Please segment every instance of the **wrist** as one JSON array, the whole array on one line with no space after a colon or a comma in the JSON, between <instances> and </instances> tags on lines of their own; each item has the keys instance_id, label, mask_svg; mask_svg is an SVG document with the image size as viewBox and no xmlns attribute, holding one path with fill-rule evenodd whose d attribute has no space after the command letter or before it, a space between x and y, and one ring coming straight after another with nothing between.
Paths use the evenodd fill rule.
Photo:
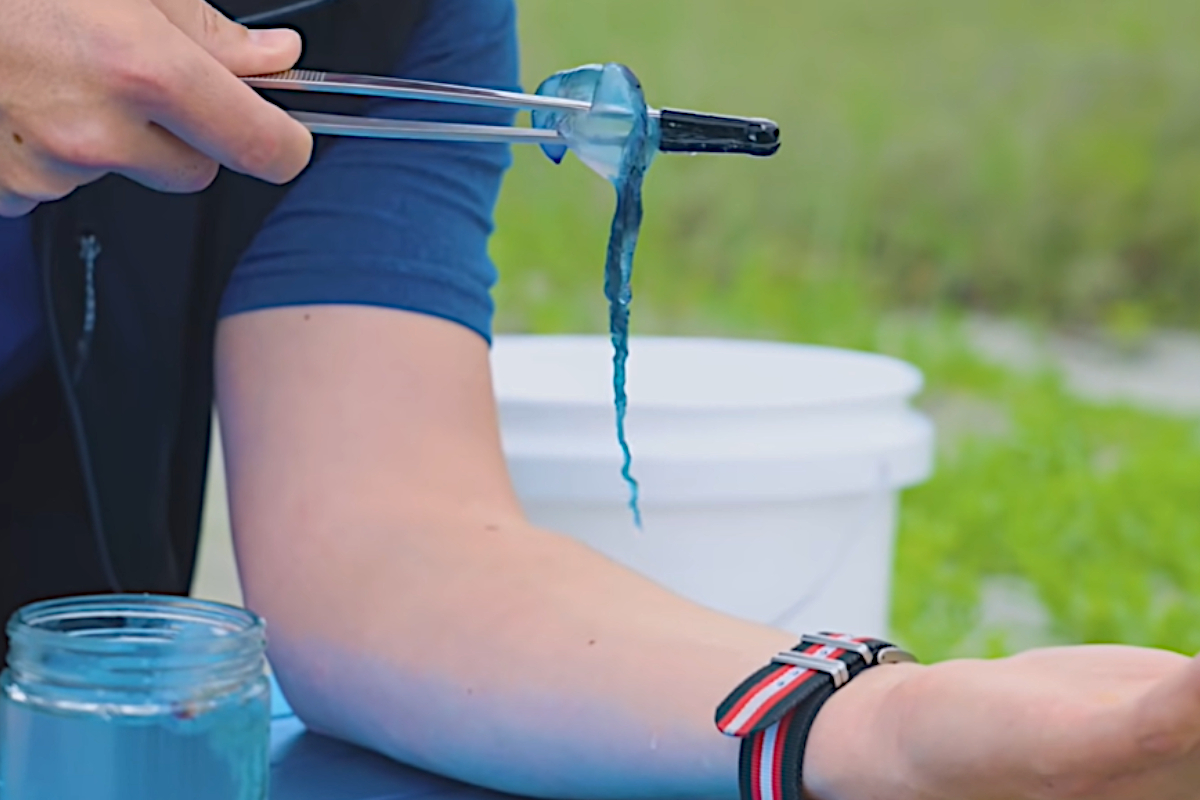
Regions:
<instances>
[{"instance_id":1,"label":"wrist","mask_svg":"<svg viewBox=\"0 0 1200 800\"><path fill-rule=\"evenodd\" d=\"M891 712L900 703L898 696L914 677L928 668L917 664L895 664L880 668L867 670L834 694L820 710L813 725L805 752L803 767L805 797L814 800L853 800L870 797L887 797L891 800L911 800L911 784L903 754L897 715Z\"/></svg>"},{"instance_id":2,"label":"wrist","mask_svg":"<svg viewBox=\"0 0 1200 800\"><path fill-rule=\"evenodd\" d=\"M830 632L803 635L794 649L777 653L768 664L746 678L718 706L715 719L719 731L741 739L739 762L739 785L741 800L802 800L813 782L805 773L809 741L818 719L832 698L863 674L916 662L912 655L884 640ZM824 728L844 717L853 732L833 736L825 734L824 753L815 757L825 770L815 783L819 791L842 793L842 774L849 776L842 753L833 759L830 750L848 748L854 755L856 769L862 769L862 755L887 753L887 743L900 737L879 736L876 723L897 717L896 713L885 713L888 699L907 681L904 675L893 673L891 682L880 679L869 680L847 700L838 704L842 710L824 717ZM891 774L888 762L868 764L870 773ZM860 795L856 790L853 796L881 796L874 792ZM863 751L863 745L877 743L871 749ZM856 709L863 717L854 719Z\"/></svg>"}]
</instances>

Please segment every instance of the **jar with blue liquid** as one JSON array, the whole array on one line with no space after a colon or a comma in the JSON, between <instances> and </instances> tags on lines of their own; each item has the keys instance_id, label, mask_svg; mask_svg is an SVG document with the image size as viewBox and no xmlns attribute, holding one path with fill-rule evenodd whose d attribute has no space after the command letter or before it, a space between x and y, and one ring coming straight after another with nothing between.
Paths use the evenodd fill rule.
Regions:
<instances>
[{"instance_id":1,"label":"jar with blue liquid","mask_svg":"<svg viewBox=\"0 0 1200 800\"><path fill-rule=\"evenodd\" d=\"M0 678L0 800L266 800L269 766L270 690L265 671L265 624L251 612L218 604L173 597L110 595L47 601L22 608L6 627L10 644L6 670Z\"/></svg>"}]
</instances>

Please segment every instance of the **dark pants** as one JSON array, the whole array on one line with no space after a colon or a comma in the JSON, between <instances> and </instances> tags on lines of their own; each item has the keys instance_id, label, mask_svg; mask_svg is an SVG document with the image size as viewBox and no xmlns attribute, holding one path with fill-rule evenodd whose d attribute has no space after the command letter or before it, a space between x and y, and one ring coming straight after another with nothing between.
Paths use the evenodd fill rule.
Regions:
<instances>
[{"instance_id":1,"label":"dark pants","mask_svg":"<svg viewBox=\"0 0 1200 800\"><path fill-rule=\"evenodd\" d=\"M54 370L48 362L0 401L0 619L7 620L16 609L31 601L57 596L107 591L96 543L92 537L81 473L68 418ZM7 637L0 637L0 658L7 650Z\"/></svg>"}]
</instances>

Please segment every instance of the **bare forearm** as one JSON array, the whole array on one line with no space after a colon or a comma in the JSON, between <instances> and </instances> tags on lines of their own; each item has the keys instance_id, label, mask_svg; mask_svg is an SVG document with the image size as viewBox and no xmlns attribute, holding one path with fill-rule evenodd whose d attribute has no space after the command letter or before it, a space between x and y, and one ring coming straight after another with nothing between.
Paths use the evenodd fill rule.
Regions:
<instances>
[{"instance_id":1,"label":"bare forearm","mask_svg":"<svg viewBox=\"0 0 1200 800\"><path fill-rule=\"evenodd\" d=\"M416 764L488 786L554 797L734 797L736 744L713 730L711 711L727 690L792 637L695 608L567 539L526 526L504 471L483 340L451 323L401 312L320 306L245 314L222 323L218 344L218 383L239 559L248 599L271 623L275 663L292 700L311 724ZM835 694L816 719L805 758L806 786L818 800L1001 800L1086 796L1095 800L1194 800L1200 772L1200 660L1138 648L1100 647L1040 651L995 662L952 662L927 668L902 666L868 670Z\"/></svg>"},{"instance_id":2,"label":"bare forearm","mask_svg":"<svg viewBox=\"0 0 1200 800\"><path fill-rule=\"evenodd\" d=\"M518 793L560 797L736 797L736 743L715 732L711 713L726 692L775 650L791 645L789 635L738 622L688 604L567 539L512 521L459 519L453 523L415 522L398 531L394 525L348 525L335 536L338 554L292 552L285 575L276 562L259 564L248 552L244 560L249 601L272 621L272 659L295 706L311 725L417 765L473 782ZM301 598L287 587L306 586Z\"/></svg>"},{"instance_id":3,"label":"bare forearm","mask_svg":"<svg viewBox=\"0 0 1200 800\"><path fill-rule=\"evenodd\" d=\"M737 742L717 734L711 716L724 695L775 652L794 643L790 635L729 618L690 604L565 537L527 525L507 477L497 426L485 342L459 326L421 315L375 309L322 306L249 313L221 323L218 386L239 564L248 602L269 619L274 665L297 710L313 726L423 767L476 783L521 793L560 797L736 797ZM830 800L849 800L818 759L807 771ZM824 728L821 739L874 726L858 719ZM859 679L838 693L850 699L858 692ZM817 752L840 754L837 743L817 746Z\"/></svg>"}]
</instances>

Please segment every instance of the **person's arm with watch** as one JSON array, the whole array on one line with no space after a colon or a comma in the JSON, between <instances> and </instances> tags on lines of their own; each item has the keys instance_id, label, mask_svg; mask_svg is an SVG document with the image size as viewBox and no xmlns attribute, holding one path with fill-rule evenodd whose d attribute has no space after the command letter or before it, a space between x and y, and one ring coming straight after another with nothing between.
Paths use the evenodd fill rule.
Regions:
<instances>
[{"instance_id":1,"label":"person's arm with watch","mask_svg":"<svg viewBox=\"0 0 1200 800\"><path fill-rule=\"evenodd\" d=\"M822 637L798 643L793 636L693 605L565 536L530 525L513 491L502 455L488 365L487 312L475 310L473 328L459 311L486 305L486 237L504 155L483 145L338 143L301 179L243 265L218 336L218 394L240 571L248 605L268 618L274 670L295 709L311 727L361 744L408 763L491 788L549 798L655 798L787 800L804 792L817 800L1194 799L1200 775L1200 666L1179 655L1128 648L1046 650L1004 660L917 666L884 644ZM505 0L439 0L403 74L466 84L516 81L511 9Z\"/></svg>"},{"instance_id":2,"label":"person's arm with watch","mask_svg":"<svg viewBox=\"0 0 1200 800\"><path fill-rule=\"evenodd\" d=\"M218 343L219 399L240 568L248 602L270 620L273 664L290 701L308 725L417 766L491 788L548 798L738 798L740 740L717 731L716 708L743 681L798 644L792 635L730 618L689 603L565 536L530 525L515 498L501 450L484 336L437 315L359 305L321 304L243 312L222 321ZM1155 650L1113 647L1045 650L997 661L883 664L860 670L822 704L804 748L780 755L802 760L804 791L816 800L1126 800L1195 798L1200 780L1200 663Z\"/></svg>"},{"instance_id":3,"label":"person's arm with watch","mask_svg":"<svg viewBox=\"0 0 1200 800\"><path fill-rule=\"evenodd\" d=\"M1099 800L1195 798L1200 780L1200 665L1178 655L1134 648L1066 648L990 662L878 664L880 652L811 641L800 646L813 661L792 662L793 636L713 613L681 599L565 537L528 524L513 493L501 454L484 337L438 315L360 305L289 305L228 317L220 330L220 406L226 433L238 550L248 601L271 620L274 666L295 707L310 725L449 776L516 793L561 798L792 796L802 791L819 800L1004 800L1084 797ZM17 216L112 171L166 191L194 191L208 184L220 163L274 181L287 181L307 163L311 144L308 133L233 77L290 67L300 50L294 33L250 34L195 0L0 0L0 216ZM815 693L784 709L770 688L802 677ZM753 730L764 707L792 727L769 752L770 727ZM720 703L726 728L752 732L743 740L720 734L713 719ZM446 149L416 171L479 151ZM367 210L382 224L401 224L380 204ZM721 704L751 674L758 679Z\"/></svg>"},{"instance_id":4,"label":"person's arm with watch","mask_svg":"<svg viewBox=\"0 0 1200 800\"><path fill-rule=\"evenodd\" d=\"M308 724L421 767L493 788L550 798L737 798L739 742L717 732L714 708L740 681L797 643L791 635L738 621L692 605L560 534L538 529L526 521L510 486L499 444L485 340L452 322L404 311L323 305L250 312L221 323L220 386L240 565L250 605L271 620L273 662L293 704ZM816 718L804 757L805 788L818 800L1008 800L1057 798L1185 800L1200 782L1200 665L1176 654L1133 648L1065 648L998 660L873 666L836 691Z\"/></svg>"},{"instance_id":5,"label":"person's arm with watch","mask_svg":"<svg viewBox=\"0 0 1200 800\"><path fill-rule=\"evenodd\" d=\"M229 437L238 542L249 600L271 618L276 666L298 709L309 723L416 764L492 787L557 798L737 797L740 742L716 731L714 709L739 682L795 643L790 635L741 622L689 604L562 536L530 526L513 495L500 451L483 337L433 316L377 308L321 306L282 308L229 318L221 329L221 406ZM1035 652L1003 661L872 666L834 693L817 714L802 758L805 789L819 800L1017 800L1021 798L1194 798L1200 781L1200 667L1177 655L1128 647ZM305 166L311 142L306 132L231 76L287 68L300 50L290 33L254 39L235 26L216 23L201 2L0 0L0 216L16 216L111 171L166 191L193 191L211 181L218 162L280 182Z\"/></svg>"},{"instance_id":6,"label":"person's arm with watch","mask_svg":"<svg viewBox=\"0 0 1200 800\"><path fill-rule=\"evenodd\" d=\"M233 515L247 600L272 623L272 658L291 701L309 725L418 766L492 788L550 798L737 798L739 742L716 731L714 709L741 681L796 643L794 637L693 606L566 537L529 525L512 493L499 444L484 340L470 331L434 317L382 309L315 306L240 315L224 321L220 336L221 407L231 468ZM805 789L818 800L1007 800L1058 798L1182 800L1195 797L1200 773L1200 665L1179 655L1135 648L1065 648L992 661L881 665L864 670L831 696L816 718L804 757Z\"/></svg>"}]
</instances>

